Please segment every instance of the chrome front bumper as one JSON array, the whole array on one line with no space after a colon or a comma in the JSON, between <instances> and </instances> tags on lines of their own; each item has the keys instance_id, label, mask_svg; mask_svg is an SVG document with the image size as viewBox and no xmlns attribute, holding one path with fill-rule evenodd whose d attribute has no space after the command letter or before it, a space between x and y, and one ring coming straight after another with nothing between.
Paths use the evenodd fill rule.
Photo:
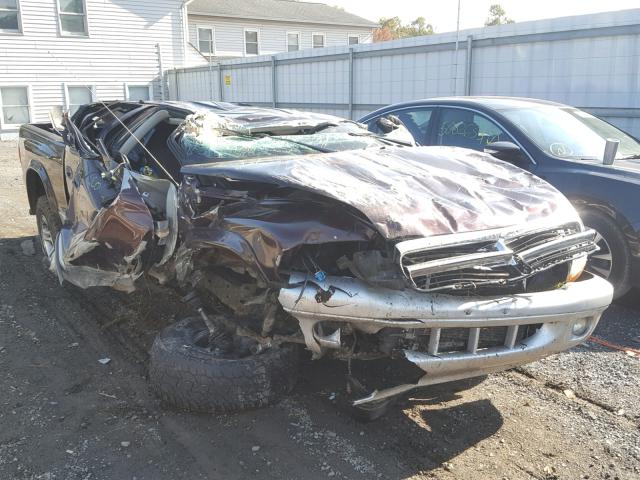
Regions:
<instances>
[{"instance_id":1,"label":"chrome front bumper","mask_svg":"<svg viewBox=\"0 0 640 480\"><path fill-rule=\"evenodd\" d=\"M310 278L306 281L305 274L293 274L289 280L296 287L280 289L279 300L285 311L298 319L307 345L317 359L332 345L318 336L315 326L318 322L346 322L351 328L367 333L375 333L386 327L409 329L431 329L428 352L405 350L405 357L426 372L416 384L405 384L382 391L377 391L353 404L359 404L386 398L418 387L478 376L511 368L572 347L582 342L592 333L602 313L612 301L613 288L606 280L592 276L551 291L491 297L457 296L408 290L401 291L371 287L356 279L339 277L327 277L322 283ZM441 329L452 328L469 328L468 348L466 352L438 353L438 345ZM497 326L508 327L504 346L477 349L480 328ZM534 334L516 342L518 325L543 324ZM585 329L574 335L573 328L577 322L585 322Z\"/></svg>"}]
</instances>

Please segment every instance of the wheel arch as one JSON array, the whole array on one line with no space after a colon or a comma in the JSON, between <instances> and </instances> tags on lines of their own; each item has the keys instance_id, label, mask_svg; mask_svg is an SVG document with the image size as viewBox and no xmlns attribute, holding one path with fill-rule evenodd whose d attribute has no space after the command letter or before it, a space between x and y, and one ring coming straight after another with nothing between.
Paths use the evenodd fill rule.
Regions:
<instances>
[{"instance_id":1,"label":"wheel arch","mask_svg":"<svg viewBox=\"0 0 640 480\"><path fill-rule=\"evenodd\" d=\"M622 231L630 247L639 243L638 234L635 230L632 224L623 212L606 202L586 196L568 196L569 199L579 213L586 210L593 210L605 214L613 219ZM640 247L636 252L640 255Z\"/></svg>"},{"instance_id":2,"label":"wheel arch","mask_svg":"<svg viewBox=\"0 0 640 480\"><path fill-rule=\"evenodd\" d=\"M25 173L25 182L29 204L29 213L34 216L37 201L40 196L46 195L54 210L57 210L57 204L50 180L43 166L38 162L32 161Z\"/></svg>"},{"instance_id":3,"label":"wheel arch","mask_svg":"<svg viewBox=\"0 0 640 480\"><path fill-rule=\"evenodd\" d=\"M629 290L629 286L638 285L638 276L640 272L640 233L629 220L625 214L612 205L599 201L583 197L576 198L568 197L583 218L585 212L592 212L602 215L607 218L618 228L621 235L620 241L624 242L627 251L626 270L626 274L617 274L618 276L622 275L623 280L619 285L615 283L616 287L616 293L614 298L618 298Z\"/></svg>"}]
</instances>

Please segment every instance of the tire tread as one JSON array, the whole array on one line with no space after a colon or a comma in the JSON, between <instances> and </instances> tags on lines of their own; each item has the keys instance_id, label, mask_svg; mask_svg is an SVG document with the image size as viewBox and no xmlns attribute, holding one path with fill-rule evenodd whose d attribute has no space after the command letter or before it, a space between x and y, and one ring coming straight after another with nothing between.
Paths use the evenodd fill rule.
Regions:
<instances>
[{"instance_id":1,"label":"tire tread","mask_svg":"<svg viewBox=\"0 0 640 480\"><path fill-rule=\"evenodd\" d=\"M229 412L264 407L292 390L295 384L297 373L298 352L295 346L286 345L272 348L261 354L237 359L219 359L199 349L193 349L189 347L190 333L202 321L196 318L189 318L168 327L158 335L151 349L149 375L152 388L162 401L168 404L185 410L197 412Z\"/></svg>"}]
</instances>

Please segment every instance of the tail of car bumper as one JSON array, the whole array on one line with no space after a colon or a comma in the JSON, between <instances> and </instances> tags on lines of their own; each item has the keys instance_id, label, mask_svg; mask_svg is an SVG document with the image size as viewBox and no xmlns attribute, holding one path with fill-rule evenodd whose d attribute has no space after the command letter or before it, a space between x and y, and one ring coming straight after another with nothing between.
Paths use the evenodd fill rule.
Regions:
<instances>
[{"instance_id":1,"label":"tail of car bumper","mask_svg":"<svg viewBox=\"0 0 640 480\"><path fill-rule=\"evenodd\" d=\"M613 289L607 281L595 276L587 275L580 281L567 284L561 288L549 291L491 297L471 297L424 293L411 290L400 291L372 287L352 278L328 277L322 282L307 280L303 274L294 274L290 280L296 287L281 289L278 299L285 310L298 319L308 348L319 357L328 346L317 334L315 326L318 322L346 322L351 328L367 333L375 333L386 327L409 329L431 329L428 351L405 351L405 357L426 373L416 384L404 384L390 389L374 392L368 397L358 400L356 404L385 398L417 387L477 376L514 367L572 347L584 341L594 329L602 313L612 301ZM467 351L442 352L439 347L439 338L447 328L468 328ZM482 328L507 326L504 345L490 348L478 348ZM534 334L520 339L517 331L526 325L539 325Z\"/></svg>"}]
</instances>

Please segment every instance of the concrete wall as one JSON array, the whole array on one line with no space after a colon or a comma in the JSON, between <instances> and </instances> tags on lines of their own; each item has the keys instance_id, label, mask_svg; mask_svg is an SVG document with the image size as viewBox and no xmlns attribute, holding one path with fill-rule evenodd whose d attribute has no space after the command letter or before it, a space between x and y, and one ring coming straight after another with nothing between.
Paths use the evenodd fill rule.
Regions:
<instances>
[{"instance_id":1,"label":"concrete wall","mask_svg":"<svg viewBox=\"0 0 640 480\"><path fill-rule=\"evenodd\" d=\"M374 109L390 103L447 95L502 95L540 98L571 104L599 115L633 134L640 136L640 9L552 19L460 31L457 52L455 32L380 43L359 45L352 48L342 46L250 58L222 61L219 66L172 71L168 76L172 99L211 99L295 108L331 113L356 119Z\"/></svg>"}]
</instances>

